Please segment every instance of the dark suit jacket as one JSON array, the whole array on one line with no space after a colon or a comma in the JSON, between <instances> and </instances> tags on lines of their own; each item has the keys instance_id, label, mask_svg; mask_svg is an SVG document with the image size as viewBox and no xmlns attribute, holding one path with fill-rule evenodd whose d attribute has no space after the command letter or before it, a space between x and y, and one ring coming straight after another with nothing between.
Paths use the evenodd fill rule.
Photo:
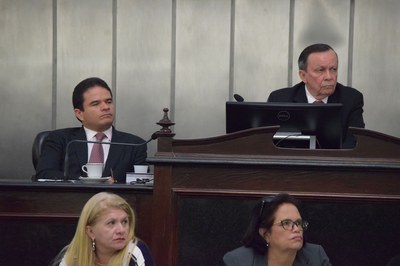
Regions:
<instances>
[{"instance_id":1,"label":"dark suit jacket","mask_svg":"<svg viewBox=\"0 0 400 266\"><path fill-rule=\"evenodd\" d=\"M36 174L37 178L60 179L64 178L64 163L67 144L72 140L86 140L86 135L82 126L78 128L67 128L52 131L46 139L44 145L43 150L36 169ZM133 172L133 165L138 164L144 164L147 156L147 145L134 146L111 145L102 176L106 177L111 175L112 168L115 180L119 183L125 183L126 179L126 172ZM68 158L68 179L77 179L85 174L81 168L88 160L88 151L86 143L73 142L69 145ZM111 142L136 143L136 144L145 143L143 139L134 135L119 131L114 128L113 129Z\"/></svg>"},{"instance_id":2,"label":"dark suit jacket","mask_svg":"<svg viewBox=\"0 0 400 266\"><path fill-rule=\"evenodd\" d=\"M266 256L255 252L252 248L242 246L234 250L229 252L224 255L223 260L225 266L268 266L266 260ZM331 264L328 257L325 252L322 246L308 243L306 243L302 249L298 251L294 262L292 266L330 266Z\"/></svg>"},{"instance_id":3,"label":"dark suit jacket","mask_svg":"<svg viewBox=\"0 0 400 266\"><path fill-rule=\"evenodd\" d=\"M356 143L356 139L347 132L348 126L364 128L365 124L363 118L363 105L364 105L362 93L353 88L345 86L339 83L337 83L335 91L328 99L328 103L342 103L343 105L341 115L342 124L345 130L343 136L343 148L353 148ZM304 103L308 103L305 90L305 84L301 82L292 87L281 89L274 91L269 95L268 102L283 102Z\"/></svg>"}]
</instances>

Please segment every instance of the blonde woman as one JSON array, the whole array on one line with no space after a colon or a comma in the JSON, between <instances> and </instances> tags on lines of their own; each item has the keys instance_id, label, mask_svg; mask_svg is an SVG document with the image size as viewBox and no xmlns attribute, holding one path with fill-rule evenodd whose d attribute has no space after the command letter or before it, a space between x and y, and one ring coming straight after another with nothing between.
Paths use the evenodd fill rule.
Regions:
<instances>
[{"instance_id":1,"label":"blonde woman","mask_svg":"<svg viewBox=\"0 0 400 266\"><path fill-rule=\"evenodd\" d=\"M149 250L144 242L135 237L134 233L135 225L135 218L133 210L127 202L119 196L113 193L101 192L90 198L83 208L80 216L75 234L70 244L60 252L58 262L56 259L53 265L67 266L147 266L153 266L153 262Z\"/></svg>"}]
</instances>

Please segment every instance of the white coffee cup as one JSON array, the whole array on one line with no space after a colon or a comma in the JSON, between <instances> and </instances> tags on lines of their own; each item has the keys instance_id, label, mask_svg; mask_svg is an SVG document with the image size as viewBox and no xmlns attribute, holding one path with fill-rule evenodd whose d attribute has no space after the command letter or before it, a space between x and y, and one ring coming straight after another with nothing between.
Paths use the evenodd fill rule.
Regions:
<instances>
[{"instance_id":1,"label":"white coffee cup","mask_svg":"<svg viewBox=\"0 0 400 266\"><path fill-rule=\"evenodd\" d=\"M102 177L103 168L104 164L102 163L88 163L82 166L82 171L88 174L88 178L98 178Z\"/></svg>"},{"instance_id":2,"label":"white coffee cup","mask_svg":"<svg viewBox=\"0 0 400 266\"><path fill-rule=\"evenodd\" d=\"M134 165L134 172L137 173L148 173L148 165Z\"/></svg>"}]
</instances>

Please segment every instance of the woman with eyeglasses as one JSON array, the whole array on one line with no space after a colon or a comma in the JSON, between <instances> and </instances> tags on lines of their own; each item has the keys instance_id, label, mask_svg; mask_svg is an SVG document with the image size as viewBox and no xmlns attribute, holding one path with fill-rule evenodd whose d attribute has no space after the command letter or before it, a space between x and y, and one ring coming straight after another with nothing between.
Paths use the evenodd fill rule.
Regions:
<instances>
[{"instance_id":1,"label":"woman with eyeglasses","mask_svg":"<svg viewBox=\"0 0 400 266\"><path fill-rule=\"evenodd\" d=\"M223 258L224 265L229 266L303 266L320 266L331 265L329 259L322 246L303 242L303 232L308 228L308 222L303 220L299 212L299 201L287 194L278 194L278 195L263 198L253 209L251 220L242 241L244 246L238 248L225 254Z\"/></svg>"}]
</instances>

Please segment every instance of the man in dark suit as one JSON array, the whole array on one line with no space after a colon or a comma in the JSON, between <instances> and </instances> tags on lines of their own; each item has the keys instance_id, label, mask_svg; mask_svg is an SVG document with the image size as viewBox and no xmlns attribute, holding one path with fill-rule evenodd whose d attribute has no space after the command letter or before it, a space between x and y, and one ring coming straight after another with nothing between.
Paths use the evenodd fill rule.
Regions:
<instances>
[{"instance_id":1,"label":"man in dark suit","mask_svg":"<svg viewBox=\"0 0 400 266\"><path fill-rule=\"evenodd\" d=\"M343 137L342 148L353 148L356 143L356 138L347 132L348 126L364 128L365 126L363 118L363 94L353 88L345 86L337 82L338 60L336 52L327 44L313 44L304 49L300 55L298 60L299 70L299 75L302 81L294 86L274 91L269 95L268 102L283 102L306 103L343 103L341 115L342 124L345 130Z\"/></svg>"},{"instance_id":2,"label":"man in dark suit","mask_svg":"<svg viewBox=\"0 0 400 266\"><path fill-rule=\"evenodd\" d=\"M81 167L88 162L94 143L70 142L74 140L91 141L96 141L95 135L101 131L104 135L103 142L113 142L139 144L144 144L135 146L102 144L104 165L103 177L113 176L115 182L124 183L126 179L126 172L133 171L133 165L138 164L144 164L147 156L147 147L144 140L137 136L116 130L112 125L115 115L115 107L113 101L111 90L105 81L98 78L89 78L80 82L75 88L73 94L73 105L76 118L82 123L82 127L61 129L52 131L46 139L41 156L36 169L36 176L39 178L59 179L64 177L64 173L67 172L67 179L77 179L86 174L82 171ZM64 165L66 150L68 143L68 166Z\"/></svg>"}]
</instances>

